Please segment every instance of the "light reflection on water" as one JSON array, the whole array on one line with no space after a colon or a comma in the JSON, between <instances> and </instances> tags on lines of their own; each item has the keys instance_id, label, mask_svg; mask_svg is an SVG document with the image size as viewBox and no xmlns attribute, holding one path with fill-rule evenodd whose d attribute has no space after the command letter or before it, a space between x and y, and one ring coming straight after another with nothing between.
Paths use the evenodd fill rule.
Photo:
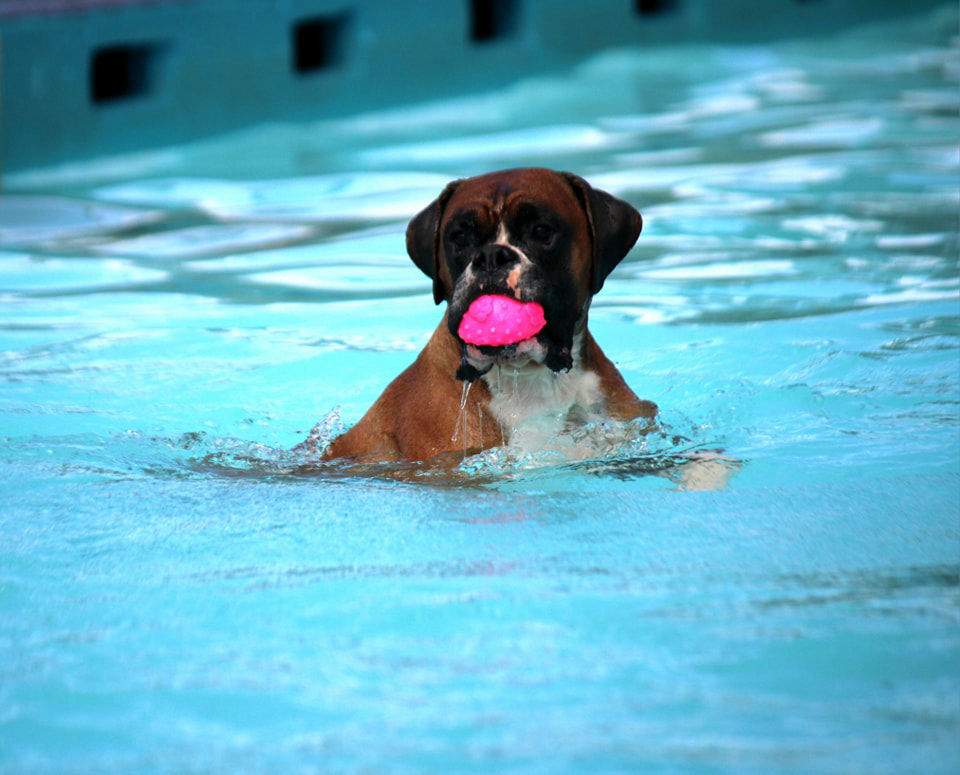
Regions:
<instances>
[{"instance_id":1,"label":"light reflection on water","mask_svg":"<svg viewBox=\"0 0 960 775\"><path fill-rule=\"evenodd\" d=\"M412 771L852 771L951 771L956 760L960 485L958 208L960 204L960 52L955 7L936 15L830 38L747 48L684 47L603 53L568 74L445 103L305 125L273 125L176 148L8 176L0 210L2 510L0 523L0 769L37 771L296 770L362 771L392 760ZM441 314L403 248L404 223L450 179L519 163L571 169L639 206L647 225L635 249L608 281L591 309L591 331L639 394L660 404L665 437L613 448L598 461L512 460L496 452L469 461L455 478L413 467L399 473L321 467L289 450L321 419L327 435L353 422L424 344ZM680 493L665 469L688 450L722 448L743 463L723 493Z\"/></svg>"}]
</instances>

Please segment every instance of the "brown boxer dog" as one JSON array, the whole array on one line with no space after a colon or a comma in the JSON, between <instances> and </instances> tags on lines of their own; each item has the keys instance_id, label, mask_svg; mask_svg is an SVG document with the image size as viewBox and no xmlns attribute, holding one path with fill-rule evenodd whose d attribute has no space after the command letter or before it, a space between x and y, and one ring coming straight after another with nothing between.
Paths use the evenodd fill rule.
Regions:
<instances>
[{"instance_id":1,"label":"brown boxer dog","mask_svg":"<svg viewBox=\"0 0 960 775\"><path fill-rule=\"evenodd\" d=\"M445 316L414 363L394 380L358 423L330 444L323 459L349 458L359 462L426 461L448 455L459 456L537 436L527 431L535 424L559 432L595 420L648 418L650 427L658 409L654 403L638 399L587 330L589 301L638 239L643 218L631 205L593 187L576 175L537 168L504 170L450 183L438 198L412 219L406 233L407 250L414 263L432 279L435 303L448 302ZM541 304L546 322L538 334L517 343L501 346L468 344L458 336L459 323L474 300L490 293Z\"/></svg>"}]
</instances>

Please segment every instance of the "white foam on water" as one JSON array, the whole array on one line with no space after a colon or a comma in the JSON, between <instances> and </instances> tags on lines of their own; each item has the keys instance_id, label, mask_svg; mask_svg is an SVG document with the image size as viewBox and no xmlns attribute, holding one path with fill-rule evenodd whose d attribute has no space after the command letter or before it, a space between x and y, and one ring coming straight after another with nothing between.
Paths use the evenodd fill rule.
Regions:
<instances>
[{"instance_id":1,"label":"white foam on water","mask_svg":"<svg viewBox=\"0 0 960 775\"><path fill-rule=\"evenodd\" d=\"M644 168L648 165L653 166L661 166L697 162L703 158L704 152L702 148L694 147L685 147L656 150L634 152L617 154L617 159L623 163L638 168Z\"/></svg>"},{"instance_id":2,"label":"white foam on water","mask_svg":"<svg viewBox=\"0 0 960 775\"><path fill-rule=\"evenodd\" d=\"M433 163L438 162L506 160L529 157L533 149L538 155L546 153L568 153L612 147L623 139L590 125L565 125L561 126L549 126L487 134L458 137L441 140L396 145L370 149L359 154L362 163L377 164L403 162Z\"/></svg>"},{"instance_id":3,"label":"white foam on water","mask_svg":"<svg viewBox=\"0 0 960 775\"><path fill-rule=\"evenodd\" d=\"M40 258L20 253L0 253L0 289L7 291L31 291L58 292L122 286L162 280L168 276L166 272L138 266L131 262L116 258L106 259L76 258Z\"/></svg>"},{"instance_id":4,"label":"white foam on water","mask_svg":"<svg viewBox=\"0 0 960 775\"><path fill-rule=\"evenodd\" d=\"M409 293L429 290L429 279L412 268L371 264L365 265L351 262L338 265L273 271L248 275L247 280L257 283L288 286L296 288L337 292L344 291L379 293Z\"/></svg>"},{"instance_id":5,"label":"white foam on water","mask_svg":"<svg viewBox=\"0 0 960 775\"><path fill-rule=\"evenodd\" d=\"M605 309L615 310L636 324L649 325L655 325L670 322L677 319L682 316L672 315L663 310L652 308L645 308L632 306L628 307L619 307L614 305Z\"/></svg>"},{"instance_id":6,"label":"white foam on water","mask_svg":"<svg viewBox=\"0 0 960 775\"><path fill-rule=\"evenodd\" d=\"M783 68L751 74L750 86L761 93L766 98L774 102L792 103L797 102L808 102L823 98L824 88L809 81L810 74L803 69L795 68Z\"/></svg>"},{"instance_id":7,"label":"white foam on water","mask_svg":"<svg viewBox=\"0 0 960 775\"><path fill-rule=\"evenodd\" d=\"M284 243L302 240L314 233L308 226L272 224L213 224L208 225L154 233L130 239L117 240L92 247L94 251L103 254L183 259L232 251L248 251Z\"/></svg>"},{"instance_id":8,"label":"white foam on water","mask_svg":"<svg viewBox=\"0 0 960 775\"><path fill-rule=\"evenodd\" d=\"M941 301L960 300L960 289L942 290L931 289L927 284L921 287L919 286L896 292L876 294L871 294L856 301L857 306L870 306Z\"/></svg>"},{"instance_id":9,"label":"white foam on water","mask_svg":"<svg viewBox=\"0 0 960 775\"><path fill-rule=\"evenodd\" d=\"M831 182L843 179L847 173L843 165L834 159L825 160L809 156L796 156L765 162L718 164L684 164L653 166L646 165L642 154L620 154L617 158L624 165L619 169L591 176L591 182L602 189L618 194L651 190L668 189L677 196L718 198L731 196L730 191L716 192L719 187L735 189L744 187L745 183L752 189L763 188L781 189L789 185L806 186ZM763 204L765 209L772 200L756 198L754 202ZM745 195L741 193L736 199L743 202Z\"/></svg>"},{"instance_id":10,"label":"white foam on water","mask_svg":"<svg viewBox=\"0 0 960 775\"><path fill-rule=\"evenodd\" d=\"M923 113L938 113L951 111L955 114L960 112L960 96L955 89L908 89L900 93L899 107L912 112Z\"/></svg>"},{"instance_id":11,"label":"white foam on water","mask_svg":"<svg viewBox=\"0 0 960 775\"><path fill-rule=\"evenodd\" d=\"M718 93L694 98L685 105L683 110L690 120L754 111L761 107L761 101L756 96L740 93Z\"/></svg>"},{"instance_id":12,"label":"white foam on water","mask_svg":"<svg viewBox=\"0 0 960 775\"><path fill-rule=\"evenodd\" d=\"M93 195L100 199L131 204L146 204L154 206L170 208L190 208L199 207L200 203L209 199L215 200L236 198L243 189L243 184L225 180L205 178L175 178L168 178L136 180L99 188L93 191Z\"/></svg>"},{"instance_id":13,"label":"white foam on water","mask_svg":"<svg viewBox=\"0 0 960 775\"><path fill-rule=\"evenodd\" d=\"M840 244L847 241L851 235L861 232L875 232L881 230L884 226L883 221L872 219L859 219L837 214L827 214L822 215L785 219L782 224L784 228L802 231L825 238L829 241Z\"/></svg>"},{"instance_id":14,"label":"white foam on water","mask_svg":"<svg viewBox=\"0 0 960 775\"><path fill-rule=\"evenodd\" d=\"M893 281L893 285L902 290L892 290L868 295L857 301L858 306L870 306L894 304L945 301L960 299L960 277L933 278L926 274L920 275L902 274ZM928 267L919 264L914 268L920 270ZM897 268L891 265L890 269Z\"/></svg>"},{"instance_id":15,"label":"white foam on water","mask_svg":"<svg viewBox=\"0 0 960 775\"><path fill-rule=\"evenodd\" d=\"M944 233L927 233L925 234L911 234L889 235L878 236L875 241L877 247L890 250L926 247L930 247L942 244L946 241L947 237Z\"/></svg>"},{"instance_id":16,"label":"white foam on water","mask_svg":"<svg viewBox=\"0 0 960 775\"><path fill-rule=\"evenodd\" d=\"M644 211L653 221L656 217L689 218L698 222L704 215L721 216L729 216L733 218L743 218L752 214L775 212L781 208L782 200L769 196L759 196L738 192L730 192L706 186L698 181L689 181L673 187L670 193L677 199L672 202L648 208Z\"/></svg>"},{"instance_id":17,"label":"white foam on water","mask_svg":"<svg viewBox=\"0 0 960 775\"><path fill-rule=\"evenodd\" d=\"M650 279L679 281L694 280L710 280L743 279L795 274L797 270L793 261L785 260L758 260L754 261L726 262L673 267L648 270L638 273L642 276Z\"/></svg>"},{"instance_id":18,"label":"white foam on water","mask_svg":"<svg viewBox=\"0 0 960 775\"><path fill-rule=\"evenodd\" d=\"M616 195L624 195L630 192L639 192L674 188L680 184L690 180L701 181L710 180L734 174L735 165L715 164L687 164L658 166L650 168L642 165L642 159L640 166L633 166L633 154L626 155L617 158L623 163L614 169L589 176L591 185Z\"/></svg>"},{"instance_id":19,"label":"white foam on water","mask_svg":"<svg viewBox=\"0 0 960 775\"><path fill-rule=\"evenodd\" d=\"M940 256L920 254L904 254L891 256L881 264L882 270L895 272L910 271L921 272L947 266L948 260Z\"/></svg>"},{"instance_id":20,"label":"white foam on water","mask_svg":"<svg viewBox=\"0 0 960 775\"><path fill-rule=\"evenodd\" d=\"M339 174L252 181L234 181L200 178L174 178L140 181L97 189L94 194L103 199L132 203L149 203L155 206L199 209L224 220L238 220L311 223L402 219L412 216L439 194L450 179L430 173L375 173L358 172Z\"/></svg>"},{"instance_id":21,"label":"white foam on water","mask_svg":"<svg viewBox=\"0 0 960 775\"><path fill-rule=\"evenodd\" d=\"M0 195L0 245L27 245L101 234L156 222L164 216L157 212L60 197L25 195Z\"/></svg>"},{"instance_id":22,"label":"white foam on water","mask_svg":"<svg viewBox=\"0 0 960 775\"><path fill-rule=\"evenodd\" d=\"M144 177L182 162L183 156L181 149L163 148L73 162L52 166L25 170L5 174L4 181L9 188L23 190L47 188L59 188L80 185L88 186L99 181Z\"/></svg>"},{"instance_id":23,"label":"white foam on water","mask_svg":"<svg viewBox=\"0 0 960 775\"><path fill-rule=\"evenodd\" d=\"M186 262L191 271L209 272L226 271L235 272L292 269L302 267L332 266L336 267L354 264L384 266L409 270L411 277L420 277L419 272L410 261L405 250L405 238L403 230L391 227L364 231L322 241L260 250L254 252L196 259Z\"/></svg>"},{"instance_id":24,"label":"white foam on water","mask_svg":"<svg viewBox=\"0 0 960 775\"><path fill-rule=\"evenodd\" d=\"M780 148L792 146L809 147L857 147L878 136L885 128L885 121L879 117L857 118L846 118L828 119L814 122L801 126L762 133L757 139L760 145L771 148Z\"/></svg>"}]
</instances>

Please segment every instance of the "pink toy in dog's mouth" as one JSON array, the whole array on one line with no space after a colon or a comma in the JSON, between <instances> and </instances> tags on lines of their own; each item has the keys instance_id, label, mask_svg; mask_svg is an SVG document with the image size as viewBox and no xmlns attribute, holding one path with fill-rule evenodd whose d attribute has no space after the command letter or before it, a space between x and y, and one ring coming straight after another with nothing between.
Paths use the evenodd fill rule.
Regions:
<instances>
[{"instance_id":1,"label":"pink toy in dog's mouth","mask_svg":"<svg viewBox=\"0 0 960 775\"><path fill-rule=\"evenodd\" d=\"M458 329L458 335L464 342L475 345L502 346L516 343L536 335L546 324L542 306L535 302L521 302L506 296L488 294L475 299L461 319Z\"/></svg>"}]
</instances>

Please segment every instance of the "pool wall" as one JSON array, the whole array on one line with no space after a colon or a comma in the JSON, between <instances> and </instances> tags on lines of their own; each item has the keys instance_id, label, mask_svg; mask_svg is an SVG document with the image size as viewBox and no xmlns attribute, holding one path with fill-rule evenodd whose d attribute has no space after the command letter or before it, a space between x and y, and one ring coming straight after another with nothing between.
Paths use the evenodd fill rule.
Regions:
<instances>
[{"instance_id":1,"label":"pool wall","mask_svg":"<svg viewBox=\"0 0 960 775\"><path fill-rule=\"evenodd\" d=\"M705 41L739 42L820 33L854 23L936 5L937 0L904 4L898 0L644 0L593 0L589 3L552 0L420 0L404 4L389 0L0 0L0 112L2 116L0 170L12 171L114 153L178 143L267 121L319 118L483 90L535 73L563 69L593 51L616 46Z\"/></svg>"}]
</instances>

